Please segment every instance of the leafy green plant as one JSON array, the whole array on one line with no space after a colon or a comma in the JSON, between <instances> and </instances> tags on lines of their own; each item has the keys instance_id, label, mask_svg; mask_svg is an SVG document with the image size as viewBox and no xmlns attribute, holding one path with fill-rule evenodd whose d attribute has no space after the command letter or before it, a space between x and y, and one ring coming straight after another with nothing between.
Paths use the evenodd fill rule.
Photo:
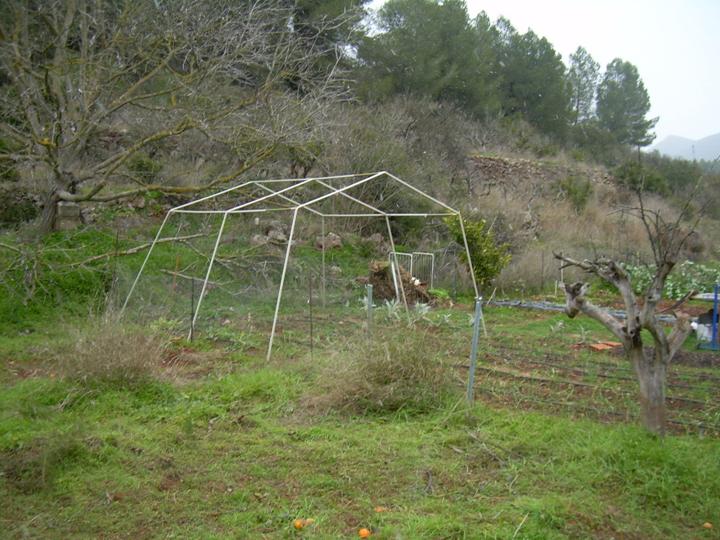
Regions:
<instances>
[{"instance_id":1,"label":"leafy green plant","mask_svg":"<svg viewBox=\"0 0 720 540\"><path fill-rule=\"evenodd\" d=\"M493 231L487 227L486 221L482 219L472 219L462 218L467 239L471 262L476 281L481 288L488 285L510 261L509 244L496 242ZM464 244L461 225L458 219L453 217L444 219L446 224L460 246ZM467 263L467 257L464 250L461 254L462 260Z\"/></svg>"},{"instance_id":2,"label":"leafy green plant","mask_svg":"<svg viewBox=\"0 0 720 540\"><path fill-rule=\"evenodd\" d=\"M158 161L151 158L146 153L139 153L128 160L127 166L131 173L138 177L141 181L146 182L150 181L159 173L162 168L162 164Z\"/></svg>"},{"instance_id":3,"label":"leafy green plant","mask_svg":"<svg viewBox=\"0 0 720 540\"><path fill-rule=\"evenodd\" d=\"M634 160L630 160L619 166L614 172L620 184L634 191L645 191L657 193L663 195L669 193L669 187L666 179L654 169L646 167Z\"/></svg>"},{"instance_id":4,"label":"leafy green plant","mask_svg":"<svg viewBox=\"0 0 720 540\"><path fill-rule=\"evenodd\" d=\"M664 291L664 296L671 299L680 299L692 290L703 292L712 291L715 284L720 282L720 268L701 264L690 261L686 261L676 267L666 280ZM636 293L643 293L652 282L656 270L654 265L635 265L625 264L624 268L630 275L631 282Z\"/></svg>"},{"instance_id":5,"label":"leafy green plant","mask_svg":"<svg viewBox=\"0 0 720 540\"><path fill-rule=\"evenodd\" d=\"M571 203L576 213L582 212L586 206L592 194L593 189L592 184L587 178L583 178L577 175L571 175L558 182L558 192Z\"/></svg>"},{"instance_id":6,"label":"leafy green plant","mask_svg":"<svg viewBox=\"0 0 720 540\"><path fill-rule=\"evenodd\" d=\"M450 293L446 289L438 288L433 288L428 291L431 296L438 299L443 300L450 300Z\"/></svg>"}]
</instances>

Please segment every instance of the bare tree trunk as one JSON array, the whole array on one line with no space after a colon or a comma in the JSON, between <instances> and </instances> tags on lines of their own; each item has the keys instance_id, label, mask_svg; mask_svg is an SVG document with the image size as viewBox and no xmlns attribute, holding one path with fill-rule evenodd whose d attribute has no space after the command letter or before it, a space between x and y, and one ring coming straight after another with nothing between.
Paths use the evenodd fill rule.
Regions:
<instances>
[{"instance_id":1,"label":"bare tree trunk","mask_svg":"<svg viewBox=\"0 0 720 540\"><path fill-rule=\"evenodd\" d=\"M665 386L667 366L659 357L650 357L645 354L640 343L625 351L634 368L638 379L640 391L641 420L644 427L649 431L661 437L665 435L666 406L665 401Z\"/></svg>"},{"instance_id":2,"label":"bare tree trunk","mask_svg":"<svg viewBox=\"0 0 720 540\"><path fill-rule=\"evenodd\" d=\"M53 231L55 226L58 209L58 202L60 201L60 197L56 189L53 189L46 197L45 199L41 216L40 229L40 234L44 236Z\"/></svg>"}]
</instances>

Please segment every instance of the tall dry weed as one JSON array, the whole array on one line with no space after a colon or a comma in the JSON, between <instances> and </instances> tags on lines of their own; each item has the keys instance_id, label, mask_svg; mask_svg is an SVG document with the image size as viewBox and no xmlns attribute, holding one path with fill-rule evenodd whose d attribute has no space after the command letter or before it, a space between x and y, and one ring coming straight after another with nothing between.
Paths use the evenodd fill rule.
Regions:
<instances>
[{"instance_id":1,"label":"tall dry weed","mask_svg":"<svg viewBox=\"0 0 720 540\"><path fill-rule=\"evenodd\" d=\"M435 344L431 335L414 327L404 327L378 329L370 340L364 335L347 341L332 355L329 363L321 374L316 391L309 399L312 407L327 412L331 410L355 414L386 414L404 411L410 414L426 413L441 406L453 391L452 371Z\"/></svg>"},{"instance_id":2,"label":"tall dry weed","mask_svg":"<svg viewBox=\"0 0 720 540\"><path fill-rule=\"evenodd\" d=\"M60 371L65 378L79 383L128 388L143 384L155 378L159 373L161 362L169 342L159 335L121 322L113 318L99 318L92 320L82 328L73 330L71 343L57 352L58 362Z\"/></svg>"}]
</instances>

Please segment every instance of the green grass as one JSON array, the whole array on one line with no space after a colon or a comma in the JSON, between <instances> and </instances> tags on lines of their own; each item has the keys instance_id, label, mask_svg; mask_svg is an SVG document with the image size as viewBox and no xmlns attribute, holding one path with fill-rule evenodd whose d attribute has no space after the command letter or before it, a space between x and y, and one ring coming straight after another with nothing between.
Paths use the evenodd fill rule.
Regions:
<instances>
[{"instance_id":1,"label":"green grass","mask_svg":"<svg viewBox=\"0 0 720 540\"><path fill-rule=\"evenodd\" d=\"M114 251L115 237L91 231L50 236L44 290L31 303L3 295L0 309L0 403L0 536L65 538L124 537L231 538L354 538L359 527L371 527L375 538L714 538L720 523L720 438L698 425L720 425L716 368L672 365L670 392L705 405L670 409L672 417L680 422L665 440L654 439L635 425L637 406L632 372L621 357L591 352L586 344L613 338L600 325L583 317L571 320L561 314L496 308L485 310L489 338L481 340L476 404L468 409L462 399L470 344L469 301L452 309L437 309L409 328L403 314L375 310L376 338L390 333L399 354L417 344L438 352L453 369L454 393L427 397L428 407L320 414L311 405L334 375L327 367L353 353L352 340L364 335L360 286L342 291L349 304L314 305L313 358L309 354L309 313L301 281L286 295L272 362L263 361L275 296L241 296L233 305L231 296L208 295L195 342L173 341L169 350L183 361L176 370L161 368L161 376L128 386L62 377L55 357L73 341L68 328L93 328L86 320L102 307L114 268L105 262L89 272L53 272L70 247L77 259ZM367 269L368 247L353 243L327 253L328 264L341 266L346 282ZM204 263L192 249L160 246L148 269L175 268L179 252L183 267ZM297 246L298 274L319 264L320 252L310 245ZM183 322L171 319L153 321L150 329L184 336ZM132 275L143 261L141 254L121 259L120 272ZM249 249L240 242L221 246L219 256L230 258ZM313 518L316 523L299 532L291 525L294 518ZM121 238L119 250L136 245ZM689 339L684 351L693 352L694 342ZM608 372L631 379L604 378ZM594 415L592 409L615 413Z\"/></svg>"},{"instance_id":2,"label":"green grass","mask_svg":"<svg viewBox=\"0 0 720 540\"><path fill-rule=\"evenodd\" d=\"M220 351L232 358L198 377L151 381L129 389L85 385L49 377L52 367L28 353L42 370L30 378L7 377L0 396L1 528L8 537L97 537L260 538L353 538L360 527L371 527L376 538L712 538L716 531L703 529L703 522L720 523L720 440L680 434L659 441L632 424L611 424L479 402L469 410L463 405L460 375L457 394L426 414L389 413L352 416L341 414L316 415L306 407L307 399L318 392L330 349L342 336L341 328L319 327L315 359L310 363L305 345L280 341L277 353L269 366L262 359L262 335L248 333L236 340L229 328L219 328L193 346L198 353ZM492 308L485 313L491 338L483 342L483 355L502 354L511 346L528 355L563 355L577 340L607 339L603 330L586 320L569 321L561 315ZM434 336L434 345L461 361L467 357L468 307L434 313L418 327ZM0 341L1 357L23 363L22 353L60 335L21 336ZM315 523L299 533L292 528L293 518L315 518ZM579 362L592 353L576 351ZM388 512L376 513L375 506L387 507Z\"/></svg>"}]
</instances>

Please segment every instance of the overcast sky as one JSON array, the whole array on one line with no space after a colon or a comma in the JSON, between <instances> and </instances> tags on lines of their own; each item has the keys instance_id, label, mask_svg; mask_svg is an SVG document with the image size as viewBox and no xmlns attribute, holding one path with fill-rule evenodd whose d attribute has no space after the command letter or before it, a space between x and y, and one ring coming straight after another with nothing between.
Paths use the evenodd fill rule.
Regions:
<instances>
[{"instance_id":1,"label":"overcast sky","mask_svg":"<svg viewBox=\"0 0 720 540\"><path fill-rule=\"evenodd\" d=\"M696 139L720 132L720 0L466 0L471 17L484 10L494 22L500 15L508 18L519 32L525 32L529 28L548 39L567 62L569 56L581 44L604 67L617 56L636 65L650 95L652 105L651 116L659 116L656 143L671 134ZM374 0L372 7L381 5L383 0Z\"/></svg>"}]
</instances>

